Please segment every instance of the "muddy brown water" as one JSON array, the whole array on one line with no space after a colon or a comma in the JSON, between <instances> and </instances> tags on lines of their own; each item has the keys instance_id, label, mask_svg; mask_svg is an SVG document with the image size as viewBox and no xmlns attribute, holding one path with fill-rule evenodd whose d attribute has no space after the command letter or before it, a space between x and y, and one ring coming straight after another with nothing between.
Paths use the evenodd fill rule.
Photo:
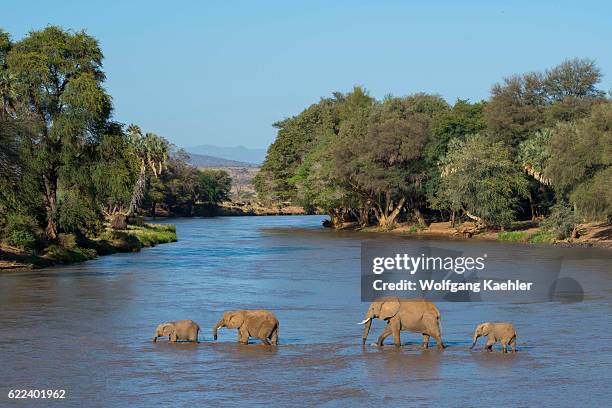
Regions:
<instances>
[{"instance_id":1,"label":"muddy brown water","mask_svg":"<svg viewBox=\"0 0 612 408\"><path fill-rule=\"evenodd\" d=\"M360 301L360 241L366 239L399 240L403 238L323 230L320 216L236 217L175 220L180 241L130 254L111 255L84 264L0 275L0 406L58 406L103 407L148 406L363 406L380 405L411 406L609 406L612 379L611 254L593 249L558 248L473 241L444 242L460 250L480 252L511 261L517 257L537 257L544 253L579 254L584 261L564 264L564 273L577 279L586 291L583 303L543 303L511 304L438 302L443 320L444 351L419 349L420 335L402 332L402 348L361 346L361 326L357 325L368 306ZM279 318L281 347L275 348L257 344L237 345L235 331L221 330L218 342L212 342L211 329L224 309L265 308L274 310ZM516 355L482 352L483 339L475 352L468 349L474 324L485 320L512 321L517 326L519 351ZM191 318L201 325L200 344L171 344L151 341L155 326L161 321ZM7 395L10 389L66 389L66 399L52 402L41 400L8 400ZM374 341L384 325L375 321L369 340ZM407 247L419 241L405 240Z\"/></svg>"}]
</instances>

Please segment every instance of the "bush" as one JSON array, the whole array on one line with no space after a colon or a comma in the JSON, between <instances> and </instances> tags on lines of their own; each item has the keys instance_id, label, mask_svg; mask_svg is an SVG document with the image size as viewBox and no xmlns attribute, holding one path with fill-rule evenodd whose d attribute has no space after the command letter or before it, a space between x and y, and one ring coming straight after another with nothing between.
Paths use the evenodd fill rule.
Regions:
<instances>
[{"instance_id":1,"label":"bush","mask_svg":"<svg viewBox=\"0 0 612 408\"><path fill-rule=\"evenodd\" d=\"M4 239L8 244L26 250L37 250L41 244L41 240L42 232L37 223L33 218L26 215L18 214L7 215L3 233Z\"/></svg>"},{"instance_id":2,"label":"bush","mask_svg":"<svg viewBox=\"0 0 612 408\"><path fill-rule=\"evenodd\" d=\"M56 261L64 263L70 263L83 262L92 259L96 257L96 251L93 249L88 249L80 248L76 247L72 249L65 248L60 245L52 244L46 248L45 253L47 257Z\"/></svg>"},{"instance_id":3,"label":"bush","mask_svg":"<svg viewBox=\"0 0 612 408\"><path fill-rule=\"evenodd\" d=\"M176 226L173 224L147 224L144 226L148 229L149 229L161 232L171 232L175 233L176 231Z\"/></svg>"},{"instance_id":4,"label":"bush","mask_svg":"<svg viewBox=\"0 0 612 408\"><path fill-rule=\"evenodd\" d=\"M136 227L130 229L129 233L135 237L141 242L143 246L154 246L158 244L173 242L177 241L175 232L176 228L174 225L166 224L146 224L144 228Z\"/></svg>"},{"instance_id":5,"label":"bush","mask_svg":"<svg viewBox=\"0 0 612 408\"><path fill-rule=\"evenodd\" d=\"M77 246L76 243L76 239L75 235L71 234L59 234L58 239L59 244L62 248L69 249L73 249Z\"/></svg>"},{"instance_id":6,"label":"bush","mask_svg":"<svg viewBox=\"0 0 612 408\"><path fill-rule=\"evenodd\" d=\"M557 239L565 239L571 236L578 222L577 218L571 209L567 206L563 204L557 204L552 207L549 217L544 220L541 225L544 230L551 231L556 234Z\"/></svg>"},{"instance_id":7,"label":"bush","mask_svg":"<svg viewBox=\"0 0 612 408\"><path fill-rule=\"evenodd\" d=\"M68 192L59 205L58 215L58 221L60 229L68 233L83 234L90 232L96 232L100 230L101 226L99 211L92 207L90 203L82 199L74 192Z\"/></svg>"},{"instance_id":8,"label":"bush","mask_svg":"<svg viewBox=\"0 0 612 408\"><path fill-rule=\"evenodd\" d=\"M505 232L499 232L497 236L497 240L504 242L524 242L527 240L528 234L526 231L507 231Z\"/></svg>"},{"instance_id":9,"label":"bush","mask_svg":"<svg viewBox=\"0 0 612 408\"><path fill-rule=\"evenodd\" d=\"M549 243L553 242L556 236L556 233L551 231L539 231L529 237L528 241L535 244L542 243Z\"/></svg>"}]
</instances>

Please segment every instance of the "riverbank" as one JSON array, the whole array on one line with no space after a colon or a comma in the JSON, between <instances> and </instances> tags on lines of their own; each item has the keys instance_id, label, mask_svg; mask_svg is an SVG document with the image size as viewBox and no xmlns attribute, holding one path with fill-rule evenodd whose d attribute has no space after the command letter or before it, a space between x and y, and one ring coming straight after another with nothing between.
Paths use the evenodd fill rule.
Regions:
<instances>
[{"instance_id":1,"label":"riverbank","mask_svg":"<svg viewBox=\"0 0 612 408\"><path fill-rule=\"evenodd\" d=\"M0 272L14 270L35 269L62 264L68 264L82 262L101 256L122 252L137 252L146 247L152 247L162 243L177 242L176 228L173 224L147 224L140 226L129 225L127 230L115 230L108 228L97 237L77 243L72 235L61 235L57 243L51 244L38 253L29 252L18 248L0 244Z\"/></svg>"},{"instance_id":2,"label":"riverbank","mask_svg":"<svg viewBox=\"0 0 612 408\"><path fill-rule=\"evenodd\" d=\"M579 224L576 229L578 237L561 240L556 238L554 233L540 228L536 223L529 221L515 222L512 227L504 231L498 231L490 230L480 231L476 229L476 225L470 222L464 223L457 227L452 227L450 222L431 223L428 227L424 227L411 223L401 223L392 229L382 229L378 227L369 227L361 228L355 223L347 223L340 229L351 230L357 230L367 232L388 233L409 236L448 239L471 239L493 241L538 244L551 244L561 246L590 247L596 247L612 249L612 224L602 223L593 223Z\"/></svg>"},{"instance_id":3,"label":"riverbank","mask_svg":"<svg viewBox=\"0 0 612 408\"><path fill-rule=\"evenodd\" d=\"M246 201L242 202L223 202L215 210L214 214L220 216L255 216L278 215L305 215L306 213L303 207L292 205L278 205L266 206L256 201Z\"/></svg>"}]
</instances>

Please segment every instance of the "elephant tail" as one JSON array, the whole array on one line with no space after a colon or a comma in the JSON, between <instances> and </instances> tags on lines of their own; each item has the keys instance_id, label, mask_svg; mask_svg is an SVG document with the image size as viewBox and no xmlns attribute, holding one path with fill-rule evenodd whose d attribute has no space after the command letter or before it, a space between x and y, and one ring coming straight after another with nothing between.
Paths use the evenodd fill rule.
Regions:
<instances>
[{"instance_id":1,"label":"elephant tail","mask_svg":"<svg viewBox=\"0 0 612 408\"><path fill-rule=\"evenodd\" d=\"M440 339L442 339L442 328L441 315L438 310L437 313L437 323ZM441 347L446 347L444 346L443 346Z\"/></svg>"}]
</instances>

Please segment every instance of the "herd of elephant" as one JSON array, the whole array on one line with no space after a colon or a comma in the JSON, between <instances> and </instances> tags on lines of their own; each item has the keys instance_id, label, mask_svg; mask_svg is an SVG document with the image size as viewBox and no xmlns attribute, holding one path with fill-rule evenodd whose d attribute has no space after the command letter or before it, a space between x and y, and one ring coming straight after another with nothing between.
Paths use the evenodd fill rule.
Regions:
<instances>
[{"instance_id":1,"label":"herd of elephant","mask_svg":"<svg viewBox=\"0 0 612 408\"><path fill-rule=\"evenodd\" d=\"M438 349L445 348L441 335L441 319L439 310L432 302L425 300L410 300L395 297L380 299L372 302L363 321L358 324L365 325L361 344L365 345L373 319L385 320L387 324L377 341L377 346L382 346L385 339L392 334L395 347L401 345L400 336L400 331L407 331L421 333L423 337L423 348L428 348L430 336L434 338ZM217 340L217 333L220 328L238 329L238 343L248 344L249 338L259 339L266 345L277 345L279 337L279 321L272 312L265 310L237 310L235 311L226 311L213 328L213 339ZM472 349L480 336L487 336L486 351L492 351L493 344L500 343L505 354L510 346L512 352L516 352L516 331L511 323L501 322L486 322L476 326L471 347ZM171 342L182 340L197 342L200 328L198 324L190 319L158 324L153 341L160 337L168 337Z\"/></svg>"}]
</instances>

